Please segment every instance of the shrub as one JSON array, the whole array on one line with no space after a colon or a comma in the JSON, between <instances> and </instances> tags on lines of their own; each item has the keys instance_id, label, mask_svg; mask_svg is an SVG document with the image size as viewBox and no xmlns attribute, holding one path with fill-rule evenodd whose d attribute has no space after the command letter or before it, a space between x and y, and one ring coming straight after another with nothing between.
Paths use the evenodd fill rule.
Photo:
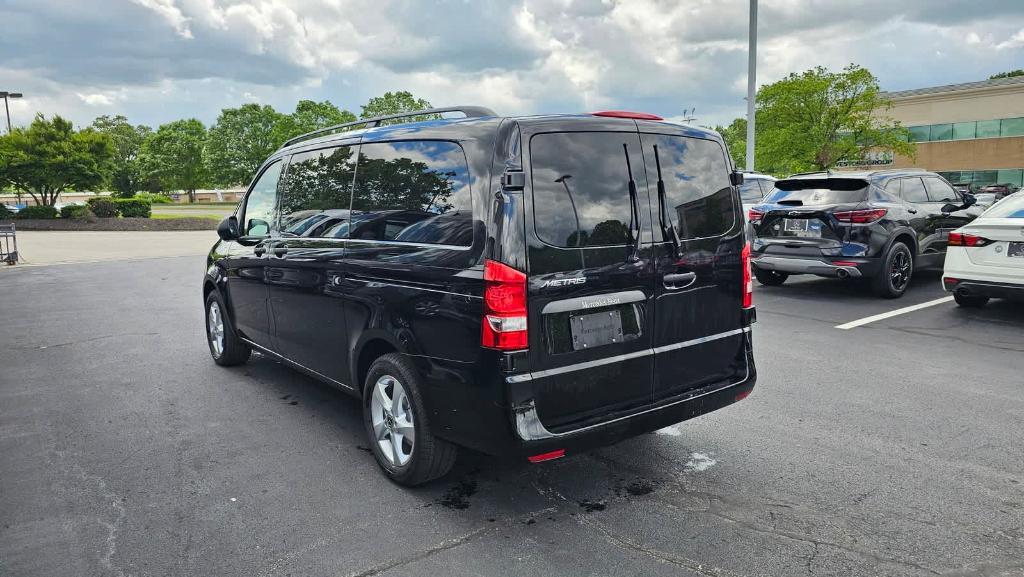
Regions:
<instances>
[{"instance_id":1,"label":"shrub","mask_svg":"<svg viewBox=\"0 0 1024 577\"><path fill-rule=\"evenodd\" d=\"M13 217L14 213L8 209L6 205L0 203L0 219L8 219Z\"/></svg>"},{"instance_id":2,"label":"shrub","mask_svg":"<svg viewBox=\"0 0 1024 577\"><path fill-rule=\"evenodd\" d=\"M118 215L117 207L113 201L108 198L102 197L98 198L90 198L87 202L94 215L100 218L114 218Z\"/></svg>"},{"instance_id":3,"label":"shrub","mask_svg":"<svg viewBox=\"0 0 1024 577\"><path fill-rule=\"evenodd\" d=\"M17 214L17 218L22 219L53 219L58 217L58 210L51 206L39 206L33 205L31 206L27 206L19 211Z\"/></svg>"},{"instance_id":4,"label":"shrub","mask_svg":"<svg viewBox=\"0 0 1024 577\"><path fill-rule=\"evenodd\" d=\"M147 200L152 204L173 204L173 200L169 197L163 194L155 194L147 192L141 192L136 194L134 198L138 199Z\"/></svg>"},{"instance_id":5,"label":"shrub","mask_svg":"<svg viewBox=\"0 0 1024 577\"><path fill-rule=\"evenodd\" d=\"M87 205L70 204L62 207L60 213L62 218L77 219L88 219L94 216Z\"/></svg>"},{"instance_id":6,"label":"shrub","mask_svg":"<svg viewBox=\"0 0 1024 577\"><path fill-rule=\"evenodd\" d=\"M147 218L151 217L151 203L147 200L135 198L130 198L126 199L118 199L113 200L118 212L124 217Z\"/></svg>"}]
</instances>

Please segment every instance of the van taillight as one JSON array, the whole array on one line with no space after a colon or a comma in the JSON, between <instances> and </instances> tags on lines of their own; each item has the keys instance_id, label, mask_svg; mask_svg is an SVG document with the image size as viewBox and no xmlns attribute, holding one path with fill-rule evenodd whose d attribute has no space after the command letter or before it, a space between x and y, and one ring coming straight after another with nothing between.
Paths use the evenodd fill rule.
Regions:
<instances>
[{"instance_id":1,"label":"van taillight","mask_svg":"<svg viewBox=\"0 0 1024 577\"><path fill-rule=\"evenodd\" d=\"M528 348L526 295L527 291L526 274L496 261L486 260L484 267L484 286L483 311L484 315L481 333L481 343L484 347L502 350L516 350Z\"/></svg>"},{"instance_id":2,"label":"van taillight","mask_svg":"<svg viewBox=\"0 0 1024 577\"><path fill-rule=\"evenodd\" d=\"M751 247L749 242L745 244L741 254L741 264L743 272L743 291L742 308L749 308L753 306L752 301L752 287L751 254Z\"/></svg>"}]
</instances>

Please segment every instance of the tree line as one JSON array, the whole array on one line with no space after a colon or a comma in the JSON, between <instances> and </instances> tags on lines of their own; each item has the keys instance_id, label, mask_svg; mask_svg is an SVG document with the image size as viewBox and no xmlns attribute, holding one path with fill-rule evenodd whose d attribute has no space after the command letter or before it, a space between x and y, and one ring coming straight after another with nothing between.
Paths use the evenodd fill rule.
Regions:
<instances>
[{"instance_id":1,"label":"tree line","mask_svg":"<svg viewBox=\"0 0 1024 577\"><path fill-rule=\"evenodd\" d=\"M71 122L57 115L47 118L40 112L27 127L15 128L10 134L0 137L0 188L31 196L38 204L53 206L62 192L76 190L110 190L114 196L128 198L142 191L154 193L179 190L188 192L190 201L194 201L196 189L213 186L226 187L247 185L264 160L290 138L325 127L357 120L356 115L327 101L301 100L291 114L280 113L270 106L251 103L223 110L210 128L195 118L172 121L155 128L133 124L123 115L97 117L90 126L76 130ZM361 109L359 119L431 108L430 103L404 90L372 98Z\"/></svg>"}]
</instances>

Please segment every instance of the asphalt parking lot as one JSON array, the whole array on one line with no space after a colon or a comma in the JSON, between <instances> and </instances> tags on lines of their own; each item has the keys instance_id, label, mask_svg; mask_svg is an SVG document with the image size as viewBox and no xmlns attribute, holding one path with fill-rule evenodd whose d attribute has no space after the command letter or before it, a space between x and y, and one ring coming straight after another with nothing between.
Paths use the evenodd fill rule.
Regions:
<instances>
[{"instance_id":1,"label":"asphalt parking lot","mask_svg":"<svg viewBox=\"0 0 1024 577\"><path fill-rule=\"evenodd\" d=\"M119 576L618 575L782 576L803 575L1024 575L1024 307L996 301L982 310L961 310L949 301L846 330L835 326L944 297L936 273L920 273L905 298L887 302L843 281L795 279L781 288L757 289L756 352L760 379L752 397L724 410L604 449L536 466L467 454L449 477L415 491L396 487L379 474L366 446L356 400L261 357L235 370L214 366L205 347L199 289L204 260L191 256L132 261L42 266L0 272L0 576L115 575Z\"/></svg>"}]
</instances>

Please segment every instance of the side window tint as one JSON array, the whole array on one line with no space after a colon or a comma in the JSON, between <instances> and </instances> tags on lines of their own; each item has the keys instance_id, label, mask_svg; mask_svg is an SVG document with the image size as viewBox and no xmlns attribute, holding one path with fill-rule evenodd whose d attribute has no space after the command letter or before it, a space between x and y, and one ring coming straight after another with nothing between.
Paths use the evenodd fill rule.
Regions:
<instances>
[{"instance_id":1,"label":"side window tint","mask_svg":"<svg viewBox=\"0 0 1024 577\"><path fill-rule=\"evenodd\" d=\"M690 239L723 235L732 228L736 218L728 167L722 147L714 141L683 137L645 135L645 150L649 138L658 148L657 152L661 167L661 177L665 184L667 209L674 217L674 224L681 239ZM649 177L652 189L656 186L657 174ZM650 162L647 170L650 174Z\"/></svg>"},{"instance_id":2,"label":"side window tint","mask_svg":"<svg viewBox=\"0 0 1024 577\"><path fill-rule=\"evenodd\" d=\"M469 246L472 242L472 212L468 165L462 148L456 143L440 141L406 141L400 142L363 144L360 148L354 193L352 220L327 233L357 239Z\"/></svg>"},{"instance_id":3,"label":"side window tint","mask_svg":"<svg viewBox=\"0 0 1024 577\"><path fill-rule=\"evenodd\" d=\"M924 179L926 184L929 200L933 202L959 202L959 198L957 194L951 186L942 180L933 177Z\"/></svg>"},{"instance_id":4,"label":"side window tint","mask_svg":"<svg viewBox=\"0 0 1024 577\"><path fill-rule=\"evenodd\" d=\"M246 203L243 212L244 223L242 236L257 237L269 235L271 226L276 216L277 187L283 162L278 161L271 165L258 177L246 199Z\"/></svg>"},{"instance_id":5,"label":"side window tint","mask_svg":"<svg viewBox=\"0 0 1024 577\"><path fill-rule=\"evenodd\" d=\"M901 196L905 201L915 203L923 203L930 202L925 188L920 178L914 177L901 179Z\"/></svg>"},{"instance_id":6,"label":"side window tint","mask_svg":"<svg viewBox=\"0 0 1024 577\"><path fill-rule=\"evenodd\" d=\"M348 146L299 153L292 156L282 182L280 210L281 235L291 237L312 237L323 236L328 229L347 220L349 216L355 161L353 148Z\"/></svg>"}]
</instances>

